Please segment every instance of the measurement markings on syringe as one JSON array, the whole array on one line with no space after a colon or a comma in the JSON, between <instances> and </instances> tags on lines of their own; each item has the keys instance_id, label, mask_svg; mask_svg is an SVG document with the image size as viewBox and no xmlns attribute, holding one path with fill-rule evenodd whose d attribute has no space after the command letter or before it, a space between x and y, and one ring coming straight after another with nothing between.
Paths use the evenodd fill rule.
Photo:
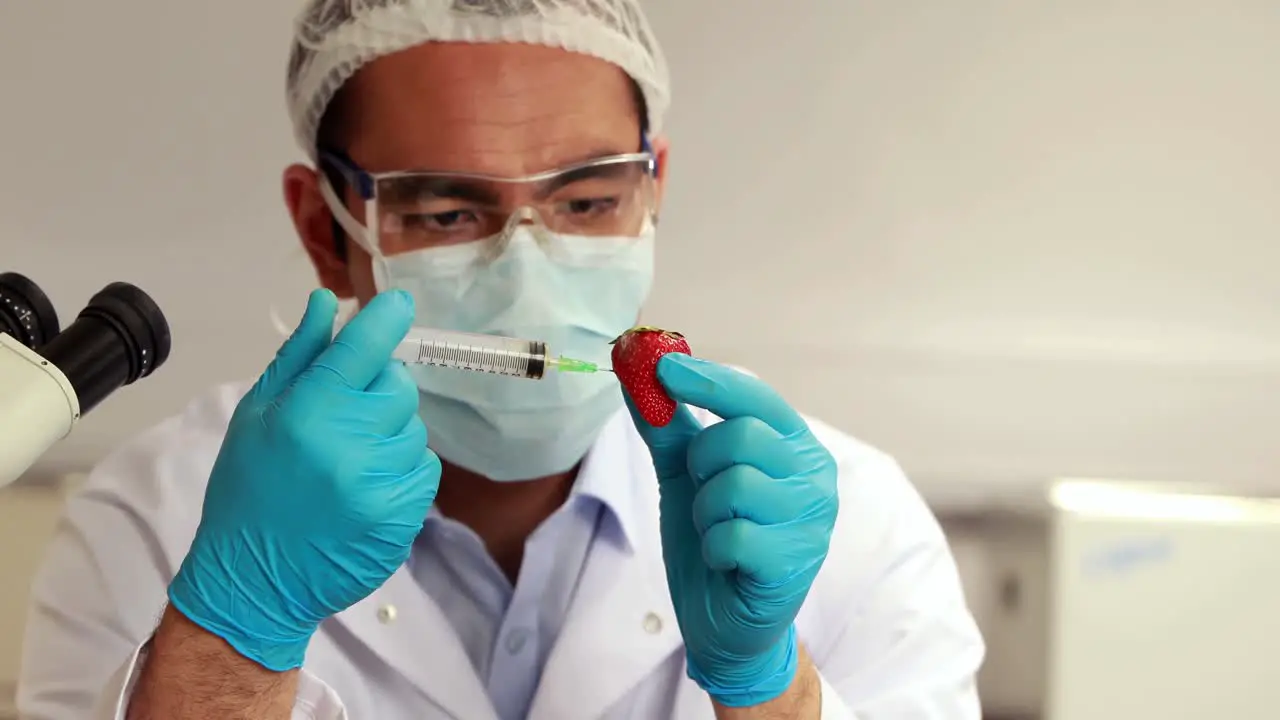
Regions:
<instances>
[{"instance_id":1,"label":"measurement markings on syringe","mask_svg":"<svg viewBox=\"0 0 1280 720\"><path fill-rule=\"evenodd\" d=\"M496 374L511 375L524 375L528 369L529 356L508 351L437 342L424 342L419 345L418 361L425 364L483 371Z\"/></svg>"}]
</instances>

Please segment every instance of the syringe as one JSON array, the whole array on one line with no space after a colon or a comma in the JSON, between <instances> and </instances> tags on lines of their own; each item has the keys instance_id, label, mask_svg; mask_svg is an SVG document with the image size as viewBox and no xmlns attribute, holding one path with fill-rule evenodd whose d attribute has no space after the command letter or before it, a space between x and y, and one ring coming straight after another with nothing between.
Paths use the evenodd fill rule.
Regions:
<instances>
[{"instance_id":1,"label":"syringe","mask_svg":"<svg viewBox=\"0 0 1280 720\"><path fill-rule=\"evenodd\" d=\"M454 331L413 327L393 354L394 358L409 364L423 364L533 379L542 379L549 370L577 373L592 373L610 370L591 362L564 357L551 357L545 342L506 337Z\"/></svg>"}]
</instances>

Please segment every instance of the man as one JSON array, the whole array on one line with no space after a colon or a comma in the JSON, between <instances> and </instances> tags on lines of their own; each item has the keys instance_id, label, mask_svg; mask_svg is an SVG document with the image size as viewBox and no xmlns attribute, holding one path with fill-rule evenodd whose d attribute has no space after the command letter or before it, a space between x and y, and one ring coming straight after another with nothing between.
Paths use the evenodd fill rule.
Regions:
<instances>
[{"instance_id":1,"label":"man","mask_svg":"<svg viewBox=\"0 0 1280 720\"><path fill-rule=\"evenodd\" d=\"M299 327L255 385L222 387L105 460L72 502L35 588L18 702L23 718L204 718L551 719L852 718L858 720L978 720L975 680L983 649L938 524L891 459L795 411L758 379L677 353L659 362L658 378L682 407L671 423L654 428L632 409L608 373L525 380L393 363L397 343L417 326L542 339L567 354L607 362L608 342L634 324L652 283L654 232L669 154L661 129L669 91L664 61L635 0L534 2L397 0L360 5L314 0L299 22L288 94L299 140L317 165L285 170L287 205L324 289L313 294ZM337 298L355 298L362 311L333 338Z\"/></svg>"}]
</instances>

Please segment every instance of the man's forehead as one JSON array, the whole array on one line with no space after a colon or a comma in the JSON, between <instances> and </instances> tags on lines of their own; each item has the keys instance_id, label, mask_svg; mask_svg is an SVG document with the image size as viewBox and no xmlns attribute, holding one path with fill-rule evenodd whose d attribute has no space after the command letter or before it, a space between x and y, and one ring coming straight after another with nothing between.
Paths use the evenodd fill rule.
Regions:
<instances>
[{"instance_id":1,"label":"man's forehead","mask_svg":"<svg viewBox=\"0 0 1280 720\"><path fill-rule=\"evenodd\" d=\"M433 169L505 175L525 175L563 167L605 155L637 151L640 141L640 119L633 84L621 69L599 59L554 48L515 44L430 43L375 60L360 71L343 94L352 156L371 170Z\"/></svg>"}]
</instances>

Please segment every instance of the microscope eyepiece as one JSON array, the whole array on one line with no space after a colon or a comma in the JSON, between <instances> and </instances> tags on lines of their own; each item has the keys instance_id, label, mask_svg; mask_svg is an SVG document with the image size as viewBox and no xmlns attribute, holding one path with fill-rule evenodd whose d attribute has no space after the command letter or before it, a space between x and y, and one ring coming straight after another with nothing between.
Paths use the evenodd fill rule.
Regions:
<instances>
[{"instance_id":1,"label":"microscope eyepiece","mask_svg":"<svg viewBox=\"0 0 1280 720\"><path fill-rule=\"evenodd\" d=\"M122 282L111 283L97 293L67 328L61 330L55 309L47 296L33 281L17 273L0 273L0 332L9 335L47 360L64 374L76 393L82 414L86 413L117 389L150 375L168 359L171 348L170 329L164 315L152 298L136 286Z\"/></svg>"},{"instance_id":2,"label":"microscope eyepiece","mask_svg":"<svg viewBox=\"0 0 1280 720\"><path fill-rule=\"evenodd\" d=\"M168 360L171 348L170 328L160 308L144 291L128 283L113 282L95 294L67 328L61 330L55 309L46 294L31 280L17 273L0 273L0 429L6 439L0 443L0 488L19 478L52 446L71 432L77 421L120 388L148 376Z\"/></svg>"},{"instance_id":3,"label":"microscope eyepiece","mask_svg":"<svg viewBox=\"0 0 1280 720\"><path fill-rule=\"evenodd\" d=\"M83 415L121 387L151 374L167 360L171 347L170 329L165 317L155 302L144 291L128 283L115 282L96 293L71 325L35 351L63 372L76 392Z\"/></svg>"},{"instance_id":4,"label":"microscope eyepiece","mask_svg":"<svg viewBox=\"0 0 1280 720\"><path fill-rule=\"evenodd\" d=\"M127 384L148 376L168 359L171 347L170 329L163 313L150 296L136 286L122 282L113 282L94 295L68 331L77 323L97 321L111 328L125 351L124 356L128 363Z\"/></svg>"},{"instance_id":5,"label":"microscope eyepiece","mask_svg":"<svg viewBox=\"0 0 1280 720\"><path fill-rule=\"evenodd\" d=\"M0 273L0 333L8 334L27 347L33 349L45 344L59 333L60 329L58 317L54 307L45 293L32 281L17 272Z\"/></svg>"}]
</instances>

